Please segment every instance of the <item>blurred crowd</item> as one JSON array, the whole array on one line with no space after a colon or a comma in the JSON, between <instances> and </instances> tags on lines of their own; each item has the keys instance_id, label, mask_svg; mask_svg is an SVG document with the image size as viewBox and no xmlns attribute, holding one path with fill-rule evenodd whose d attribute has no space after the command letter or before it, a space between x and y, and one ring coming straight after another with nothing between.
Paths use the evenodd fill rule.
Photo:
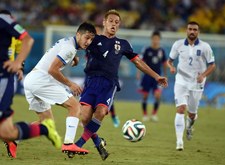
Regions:
<instances>
[{"instance_id":1,"label":"blurred crowd","mask_svg":"<svg viewBox=\"0 0 225 165\"><path fill-rule=\"evenodd\" d=\"M117 9L120 13L122 17L122 28L141 29L148 29L152 30L156 28L163 31L181 31L185 28L187 21L195 21L199 22L201 28L201 32L208 33L214 33L225 34L225 0L37 0L39 1L31 0L0 0L0 9L8 9L15 15L16 19L20 22L27 28L39 30L49 24L62 25L77 25L84 21L89 20L100 26L102 22L103 16L106 11L110 9Z\"/></svg>"}]
</instances>

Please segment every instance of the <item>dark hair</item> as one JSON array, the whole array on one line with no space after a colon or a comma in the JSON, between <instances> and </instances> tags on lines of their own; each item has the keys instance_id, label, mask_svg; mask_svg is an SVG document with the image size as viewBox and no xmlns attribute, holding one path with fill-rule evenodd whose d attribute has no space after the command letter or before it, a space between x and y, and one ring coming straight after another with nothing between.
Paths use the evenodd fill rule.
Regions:
<instances>
[{"instance_id":1,"label":"dark hair","mask_svg":"<svg viewBox=\"0 0 225 165\"><path fill-rule=\"evenodd\" d=\"M200 28L199 24L198 23L194 21L190 21L190 23L189 21L187 25L196 25Z\"/></svg>"},{"instance_id":2,"label":"dark hair","mask_svg":"<svg viewBox=\"0 0 225 165\"><path fill-rule=\"evenodd\" d=\"M7 10L3 9L5 10L0 10L0 14L6 14L11 15L11 12L8 10Z\"/></svg>"},{"instance_id":3,"label":"dark hair","mask_svg":"<svg viewBox=\"0 0 225 165\"><path fill-rule=\"evenodd\" d=\"M90 23L86 22L84 22L81 24L80 25L77 30L77 32L84 33L88 32L87 31L91 33L96 34L96 30L94 25Z\"/></svg>"},{"instance_id":4,"label":"dark hair","mask_svg":"<svg viewBox=\"0 0 225 165\"><path fill-rule=\"evenodd\" d=\"M156 31L158 30L154 31L153 30L151 37L155 36L159 36L161 39L161 36L160 31Z\"/></svg>"}]
</instances>

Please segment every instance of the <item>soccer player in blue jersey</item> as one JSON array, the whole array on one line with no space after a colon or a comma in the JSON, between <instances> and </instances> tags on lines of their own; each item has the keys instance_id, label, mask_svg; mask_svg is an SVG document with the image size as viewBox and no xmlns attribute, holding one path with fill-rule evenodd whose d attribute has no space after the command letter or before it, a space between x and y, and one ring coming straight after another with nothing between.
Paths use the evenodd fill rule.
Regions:
<instances>
[{"instance_id":1,"label":"soccer player in blue jersey","mask_svg":"<svg viewBox=\"0 0 225 165\"><path fill-rule=\"evenodd\" d=\"M80 98L80 102L82 105L82 120L84 127L84 131L80 139L76 143L77 146L82 147L91 137L102 159L105 160L109 155L105 148L105 141L99 137L96 133L99 129L104 118L108 113L112 104L115 93L120 90L120 86L118 80L118 75L119 65L122 57L124 56L134 63L137 68L153 77L163 86L167 86L167 78L160 76L150 68L139 58L137 53L134 53L132 48L128 41L124 39L117 38L116 33L118 30L121 22L121 18L119 13L115 10L110 10L104 15L103 26L104 26L102 35L96 35L96 36L91 44L87 49L90 56L87 62L85 70L86 76L85 86Z\"/></svg>"},{"instance_id":2,"label":"soccer player in blue jersey","mask_svg":"<svg viewBox=\"0 0 225 165\"><path fill-rule=\"evenodd\" d=\"M152 69L161 76L161 69L163 65L163 70L164 76L167 76L166 72L167 66L167 60L166 55L164 49L160 46L160 42L161 36L159 31L154 31L151 36L151 46L144 49L142 55L143 55L142 60ZM159 108L161 96L162 88L159 86L157 81L152 77L147 74L144 74L140 82L140 87L139 92L142 93L142 103L143 117L143 121L148 121L149 117L147 113L147 107L148 103L147 103L150 90L152 90L154 97L154 103L151 117L150 118L152 121L157 122L158 120L157 113ZM140 80L140 71L137 71L137 79Z\"/></svg>"},{"instance_id":3,"label":"soccer player in blue jersey","mask_svg":"<svg viewBox=\"0 0 225 165\"><path fill-rule=\"evenodd\" d=\"M112 103L111 107L109 112L110 112L111 117L114 127L117 127L115 128L119 127L120 123L120 121L118 115L116 114L115 107L114 103ZM102 29L103 31L102 26L97 25L95 26L96 30L96 33L100 35L102 34ZM87 57L88 59L88 54Z\"/></svg>"},{"instance_id":4,"label":"soccer player in blue jersey","mask_svg":"<svg viewBox=\"0 0 225 165\"><path fill-rule=\"evenodd\" d=\"M17 83L16 76L17 75L19 80L21 80L23 76L23 63L30 51L32 47L34 41L33 39L24 28L17 23L8 10L2 10L0 13L0 32L1 36L0 41L0 137L5 143L9 156L15 158L16 156L16 150L17 144L11 141L17 140L28 139L42 135L46 135L51 142L57 147L60 148L61 144L61 141L59 136L55 129L55 125L53 120L46 120L39 124L29 124L25 122L19 122L13 123L12 116L14 112L11 107L14 95L16 88L15 84ZM15 52L17 48L17 43L19 39L21 42L21 47L19 53L15 58Z\"/></svg>"}]
</instances>

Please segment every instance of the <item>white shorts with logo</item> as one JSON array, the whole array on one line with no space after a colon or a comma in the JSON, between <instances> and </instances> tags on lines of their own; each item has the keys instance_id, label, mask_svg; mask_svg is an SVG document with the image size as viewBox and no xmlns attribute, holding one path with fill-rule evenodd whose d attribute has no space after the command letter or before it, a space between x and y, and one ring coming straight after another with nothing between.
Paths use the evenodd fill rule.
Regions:
<instances>
[{"instance_id":1,"label":"white shorts with logo","mask_svg":"<svg viewBox=\"0 0 225 165\"><path fill-rule=\"evenodd\" d=\"M186 86L175 83L174 90L175 97L175 101L176 107L177 107L181 105L186 105L188 110L188 112L192 113L197 114L197 112L200 100L202 96L203 91L197 91L189 90Z\"/></svg>"},{"instance_id":2,"label":"white shorts with logo","mask_svg":"<svg viewBox=\"0 0 225 165\"><path fill-rule=\"evenodd\" d=\"M38 70L33 70L35 71L32 71L25 77L24 84L25 95L28 102L30 104L29 109L38 112L43 112L51 108L51 105L58 104L62 104L68 100L69 98L73 96L72 94L67 87L56 80L53 77L46 73L42 71Z\"/></svg>"}]
</instances>

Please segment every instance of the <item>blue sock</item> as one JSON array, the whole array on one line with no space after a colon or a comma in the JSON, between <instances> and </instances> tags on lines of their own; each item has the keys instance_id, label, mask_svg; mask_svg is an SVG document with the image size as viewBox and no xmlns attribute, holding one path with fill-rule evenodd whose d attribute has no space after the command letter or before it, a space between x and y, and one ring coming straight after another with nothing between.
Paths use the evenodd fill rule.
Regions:
<instances>
[{"instance_id":1,"label":"blue sock","mask_svg":"<svg viewBox=\"0 0 225 165\"><path fill-rule=\"evenodd\" d=\"M86 142L86 141L90 139L95 132L97 132L100 127L101 123L100 121L94 118L85 126L84 131L80 139L75 143L78 147L82 147Z\"/></svg>"},{"instance_id":2,"label":"blue sock","mask_svg":"<svg viewBox=\"0 0 225 165\"><path fill-rule=\"evenodd\" d=\"M76 141L78 142L74 143L79 147L82 147L86 142L81 136L79 140Z\"/></svg>"},{"instance_id":3,"label":"blue sock","mask_svg":"<svg viewBox=\"0 0 225 165\"><path fill-rule=\"evenodd\" d=\"M92 140L97 148L97 146L99 146L101 141L98 135L96 134L97 133L93 134L91 138L92 138Z\"/></svg>"}]
</instances>

